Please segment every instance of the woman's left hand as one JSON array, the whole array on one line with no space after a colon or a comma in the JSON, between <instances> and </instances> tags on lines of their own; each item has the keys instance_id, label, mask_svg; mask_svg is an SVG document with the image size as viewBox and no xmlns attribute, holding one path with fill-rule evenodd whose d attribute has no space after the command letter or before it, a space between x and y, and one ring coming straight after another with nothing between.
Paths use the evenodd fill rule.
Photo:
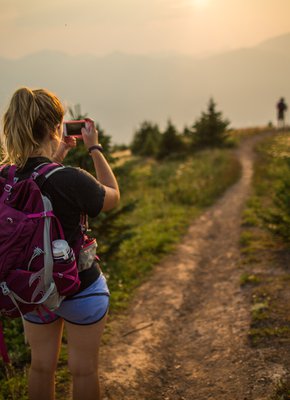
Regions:
<instances>
[{"instance_id":1,"label":"woman's left hand","mask_svg":"<svg viewBox=\"0 0 290 400\"><path fill-rule=\"evenodd\" d=\"M68 153L68 151L75 147L76 147L77 142L75 137L67 136L65 137L63 137L54 155L53 156L53 161L58 162L62 162Z\"/></svg>"},{"instance_id":2,"label":"woman's left hand","mask_svg":"<svg viewBox=\"0 0 290 400\"><path fill-rule=\"evenodd\" d=\"M59 148L63 147L64 150L70 150L72 148L76 147L76 142L77 144L76 138L71 136L65 136L61 139L63 140L60 142Z\"/></svg>"}]
</instances>

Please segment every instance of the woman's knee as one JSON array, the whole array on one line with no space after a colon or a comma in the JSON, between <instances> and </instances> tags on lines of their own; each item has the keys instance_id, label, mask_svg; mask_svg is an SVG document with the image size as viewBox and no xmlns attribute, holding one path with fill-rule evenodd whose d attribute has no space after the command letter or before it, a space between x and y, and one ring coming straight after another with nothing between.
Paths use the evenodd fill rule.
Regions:
<instances>
[{"instance_id":1,"label":"woman's knee","mask_svg":"<svg viewBox=\"0 0 290 400\"><path fill-rule=\"evenodd\" d=\"M105 324L106 318L104 318L96 324L85 326L79 326L67 323L68 345L68 367L73 376L86 376L95 374L98 369L98 356L101 337Z\"/></svg>"},{"instance_id":2,"label":"woman's knee","mask_svg":"<svg viewBox=\"0 0 290 400\"><path fill-rule=\"evenodd\" d=\"M68 367L72 375L76 377L77 376L82 377L86 376L93 375L97 372L98 368L98 358L97 354L92 354L86 355L84 354L80 357L70 354L68 360Z\"/></svg>"},{"instance_id":3,"label":"woman's knee","mask_svg":"<svg viewBox=\"0 0 290 400\"><path fill-rule=\"evenodd\" d=\"M36 372L40 374L43 374L50 375L55 373L57 366L57 360L51 360L47 359L45 360L37 359L33 359L32 357L30 368L30 370Z\"/></svg>"},{"instance_id":4,"label":"woman's knee","mask_svg":"<svg viewBox=\"0 0 290 400\"><path fill-rule=\"evenodd\" d=\"M31 353L31 368L38 371L42 373L51 373L55 371L57 367L58 358L60 349L63 324L62 320L58 320L48 325L41 325L30 323L26 321L24 325L27 338L30 345Z\"/></svg>"}]
</instances>

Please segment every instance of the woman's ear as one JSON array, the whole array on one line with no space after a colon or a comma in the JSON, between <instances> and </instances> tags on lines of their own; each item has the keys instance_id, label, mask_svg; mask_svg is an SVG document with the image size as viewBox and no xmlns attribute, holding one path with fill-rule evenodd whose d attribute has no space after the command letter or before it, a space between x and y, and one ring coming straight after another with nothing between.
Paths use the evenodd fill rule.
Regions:
<instances>
[{"instance_id":1,"label":"woman's ear","mask_svg":"<svg viewBox=\"0 0 290 400\"><path fill-rule=\"evenodd\" d=\"M57 135L58 133L59 138L61 138L63 134L63 125L61 122L60 124L58 124L56 129L57 131Z\"/></svg>"},{"instance_id":2,"label":"woman's ear","mask_svg":"<svg viewBox=\"0 0 290 400\"><path fill-rule=\"evenodd\" d=\"M50 132L49 136L50 134L50 139L52 140L56 140L60 141L62 137L63 132L63 128L62 124L59 124L55 127L55 131L51 132Z\"/></svg>"},{"instance_id":3,"label":"woman's ear","mask_svg":"<svg viewBox=\"0 0 290 400\"><path fill-rule=\"evenodd\" d=\"M58 133L56 129L53 133L52 130L49 134L49 139L52 140L56 140L58 137Z\"/></svg>"}]
</instances>

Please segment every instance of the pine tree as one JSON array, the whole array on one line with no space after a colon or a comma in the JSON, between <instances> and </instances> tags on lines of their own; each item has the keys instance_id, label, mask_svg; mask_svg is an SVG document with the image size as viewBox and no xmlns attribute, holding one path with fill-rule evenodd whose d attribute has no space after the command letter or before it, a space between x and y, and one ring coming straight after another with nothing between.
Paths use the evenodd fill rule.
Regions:
<instances>
[{"instance_id":1,"label":"pine tree","mask_svg":"<svg viewBox=\"0 0 290 400\"><path fill-rule=\"evenodd\" d=\"M158 158L162 158L178 153L182 151L184 147L182 140L175 127L169 119L166 129L164 132L161 137L161 140L159 145Z\"/></svg>"},{"instance_id":2,"label":"pine tree","mask_svg":"<svg viewBox=\"0 0 290 400\"><path fill-rule=\"evenodd\" d=\"M227 119L223 119L221 112L216 111L216 104L212 98L209 100L207 112L203 112L200 118L196 120L195 124L193 126L193 138L192 136L193 146L203 147L206 146L219 146L223 145L227 137L226 129L230 123Z\"/></svg>"},{"instance_id":3,"label":"pine tree","mask_svg":"<svg viewBox=\"0 0 290 400\"><path fill-rule=\"evenodd\" d=\"M146 121L141 124L140 128L135 132L130 148L133 154L144 156L149 156L155 157L159 148L160 136L161 136L158 125Z\"/></svg>"}]
</instances>

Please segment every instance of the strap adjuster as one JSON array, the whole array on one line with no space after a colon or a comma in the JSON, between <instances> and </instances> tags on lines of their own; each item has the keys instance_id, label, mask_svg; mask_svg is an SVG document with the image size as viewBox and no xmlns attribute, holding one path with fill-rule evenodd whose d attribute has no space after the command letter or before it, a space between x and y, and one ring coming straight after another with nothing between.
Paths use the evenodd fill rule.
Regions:
<instances>
[{"instance_id":1,"label":"strap adjuster","mask_svg":"<svg viewBox=\"0 0 290 400\"><path fill-rule=\"evenodd\" d=\"M5 184L4 189L7 193L11 193L12 187L13 186L9 184Z\"/></svg>"},{"instance_id":2,"label":"strap adjuster","mask_svg":"<svg viewBox=\"0 0 290 400\"><path fill-rule=\"evenodd\" d=\"M0 285L1 291L2 289L2 294L5 295L9 295L10 291L6 283L7 282L1 282Z\"/></svg>"},{"instance_id":3,"label":"strap adjuster","mask_svg":"<svg viewBox=\"0 0 290 400\"><path fill-rule=\"evenodd\" d=\"M39 173L35 171L31 174L31 177L34 181L39 175Z\"/></svg>"}]
</instances>

